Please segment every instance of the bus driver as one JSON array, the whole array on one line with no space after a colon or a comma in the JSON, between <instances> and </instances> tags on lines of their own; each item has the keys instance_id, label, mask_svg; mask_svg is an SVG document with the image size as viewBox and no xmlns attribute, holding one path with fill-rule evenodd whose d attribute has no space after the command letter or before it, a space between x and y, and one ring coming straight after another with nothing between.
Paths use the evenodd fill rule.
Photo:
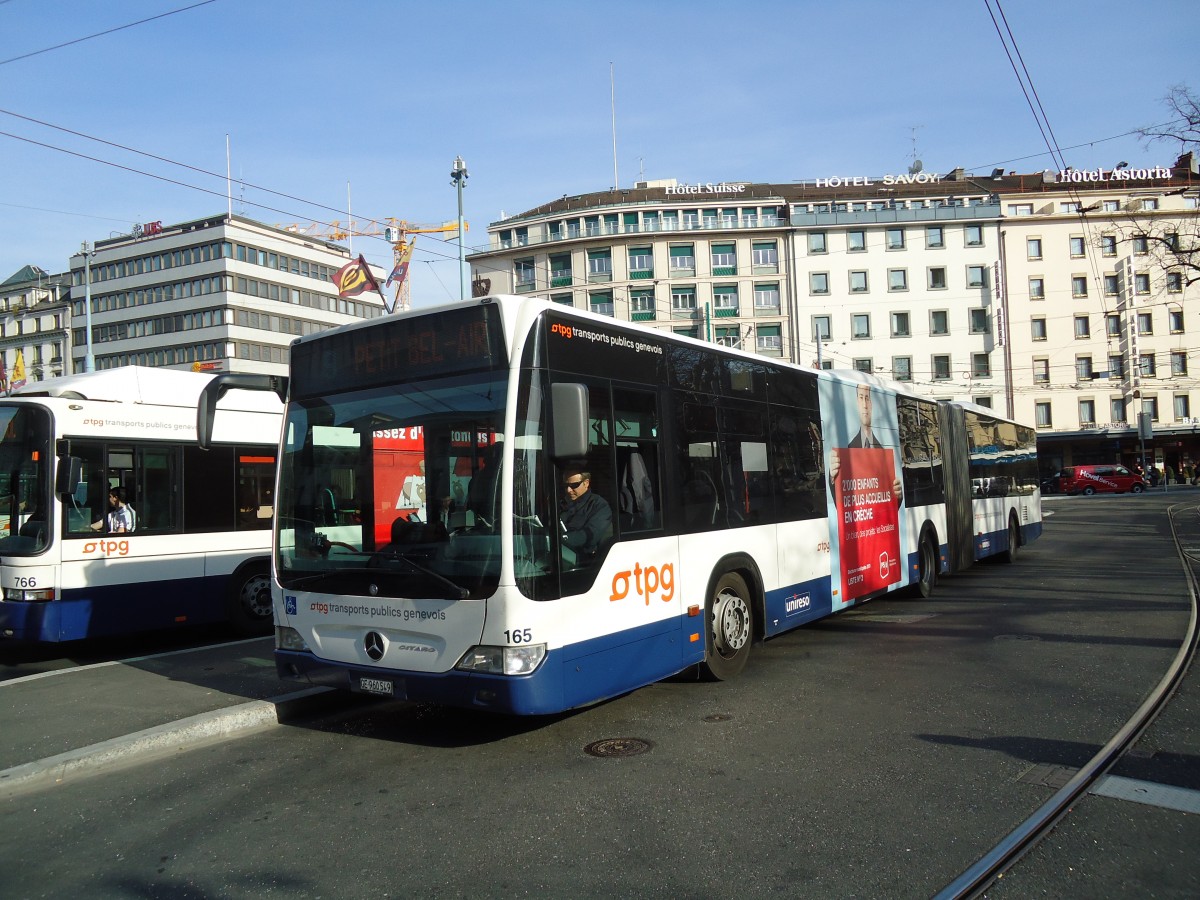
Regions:
<instances>
[{"instance_id":1,"label":"bus driver","mask_svg":"<svg viewBox=\"0 0 1200 900\"><path fill-rule=\"evenodd\" d=\"M563 543L575 552L581 560L593 557L604 542L612 536L612 511L607 501L598 495L590 492L590 473L580 467L568 467L563 472L562 484L567 497L560 505L560 520L564 531Z\"/></svg>"}]
</instances>

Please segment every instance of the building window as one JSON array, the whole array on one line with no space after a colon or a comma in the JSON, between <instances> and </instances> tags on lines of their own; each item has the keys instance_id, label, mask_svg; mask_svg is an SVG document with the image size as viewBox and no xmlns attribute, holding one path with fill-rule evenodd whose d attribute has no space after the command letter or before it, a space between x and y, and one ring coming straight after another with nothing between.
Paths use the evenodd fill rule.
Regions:
<instances>
[{"instance_id":1,"label":"building window","mask_svg":"<svg viewBox=\"0 0 1200 900\"><path fill-rule=\"evenodd\" d=\"M736 274L736 258L735 245L730 243L724 244L714 244L710 248L712 272L718 276L728 276Z\"/></svg>"},{"instance_id":2,"label":"building window","mask_svg":"<svg viewBox=\"0 0 1200 900\"><path fill-rule=\"evenodd\" d=\"M1025 203L1023 204L1008 204L1008 215L1013 216L1033 216L1033 203Z\"/></svg>"},{"instance_id":3,"label":"building window","mask_svg":"<svg viewBox=\"0 0 1200 900\"><path fill-rule=\"evenodd\" d=\"M1115 296L1119 294L1119 275L1110 273L1103 275L1103 288L1105 296Z\"/></svg>"},{"instance_id":4,"label":"building window","mask_svg":"<svg viewBox=\"0 0 1200 900\"><path fill-rule=\"evenodd\" d=\"M977 379L982 378L990 378L992 375L990 364L990 357L988 353L984 352L972 353L972 377Z\"/></svg>"},{"instance_id":5,"label":"building window","mask_svg":"<svg viewBox=\"0 0 1200 900\"><path fill-rule=\"evenodd\" d=\"M852 339L867 339L871 337L870 320L869 314L862 313L858 314L853 314L851 318L852 324Z\"/></svg>"},{"instance_id":6,"label":"building window","mask_svg":"<svg viewBox=\"0 0 1200 900\"><path fill-rule=\"evenodd\" d=\"M1039 260L1043 258L1042 241L1040 238L1032 237L1027 239L1027 258L1030 260Z\"/></svg>"},{"instance_id":7,"label":"building window","mask_svg":"<svg viewBox=\"0 0 1200 900\"><path fill-rule=\"evenodd\" d=\"M903 228L888 228L886 232L886 250L902 250L905 246L905 233Z\"/></svg>"},{"instance_id":8,"label":"building window","mask_svg":"<svg viewBox=\"0 0 1200 900\"><path fill-rule=\"evenodd\" d=\"M849 271L849 282L850 292L855 293L860 293L868 291L867 271Z\"/></svg>"},{"instance_id":9,"label":"building window","mask_svg":"<svg viewBox=\"0 0 1200 900\"><path fill-rule=\"evenodd\" d=\"M1152 313L1147 312L1137 314L1137 327L1139 335L1149 335L1153 334L1153 322Z\"/></svg>"},{"instance_id":10,"label":"building window","mask_svg":"<svg viewBox=\"0 0 1200 900\"><path fill-rule=\"evenodd\" d=\"M692 314L696 309L696 293L694 287L673 287L671 296L672 298L672 309L674 313Z\"/></svg>"},{"instance_id":11,"label":"building window","mask_svg":"<svg viewBox=\"0 0 1200 900\"><path fill-rule=\"evenodd\" d=\"M906 337L910 336L910 316L908 312L892 312L890 317L891 323L891 337Z\"/></svg>"},{"instance_id":12,"label":"building window","mask_svg":"<svg viewBox=\"0 0 1200 900\"><path fill-rule=\"evenodd\" d=\"M1169 293L1181 293L1183 290L1183 280L1182 273L1174 271L1166 273L1166 288Z\"/></svg>"},{"instance_id":13,"label":"building window","mask_svg":"<svg viewBox=\"0 0 1200 900\"><path fill-rule=\"evenodd\" d=\"M1069 240L1070 256L1073 258L1080 258L1085 256L1085 238L1082 236L1070 236Z\"/></svg>"},{"instance_id":14,"label":"building window","mask_svg":"<svg viewBox=\"0 0 1200 900\"><path fill-rule=\"evenodd\" d=\"M867 373L873 373L873 360L870 358L855 358L852 363L853 368L857 371Z\"/></svg>"},{"instance_id":15,"label":"building window","mask_svg":"<svg viewBox=\"0 0 1200 900\"><path fill-rule=\"evenodd\" d=\"M1186 376L1188 372L1187 355L1186 351L1172 351L1170 360L1171 362L1171 374L1174 376Z\"/></svg>"},{"instance_id":16,"label":"building window","mask_svg":"<svg viewBox=\"0 0 1200 900\"><path fill-rule=\"evenodd\" d=\"M1190 418L1190 408L1189 395L1185 394L1177 394L1173 396L1174 415L1175 421L1182 421Z\"/></svg>"},{"instance_id":17,"label":"building window","mask_svg":"<svg viewBox=\"0 0 1200 900\"><path fill-rule=\"evenodd\" d=\"M614 306L612 292L600 292L589 294L589 306L591 311L596 314L610 316L614 316Z\"/></svg>"},{"instance_id":18,"label":"building window","mask_svg":"<svg viewBox=\"0 0 1200 900\"><path fill-rule=\"evenodd\" d=\"M892 368L893 378L897 381L908 382L912 380L912 362L911 357L892 357Z\"/></svg>"},{"instance_id":19,"label":"building window","mask_svg":"<svg viewBox=\"0 0 1200 900\"><path fill-rule=\"evenodd\" d=\"M983 233L983 229L981 225L967 225L965 228L965 247L980 247L984 245Z\"/></svg>"},{"instance_id":20,"label":"building window","mask_svg":"<svg viewBox=\"0 0 1200 900\"><path fill-rule=\"evenodd\" d=\"M935 310L930 312L930 335L945 335L949 334L948 314L946 310Z\"/></svg>"},{"instance_id":21,"label":"building window","mask_svg":"<svg viewBox=\"0 0 1200 900\"><path fill-rule=\"evenodd\" d=\"M933 380L949 380L951 377L951 356L939 354L932 357Z\"/></svg>"},{"instance_id":22,"label":"building window","mask_svg":"<svg viewBox=\"0 0 1200 900\"><path fill-rule=\"evenodd\" d=\"M756 329L756 347L759 353L772 356L782 356L782 344L781 325L759 325Z\"/></svg>"},{"instance_id":23,"label":"building window","mask_svg":"<svg viewBox=\"0 0 1200 900\"><path fill-rule=\"evenodd\" d=\"M972 398L972 402L979 406L991 409L993 406L993 398L989 395L985 395L983 396L976 396Z\"/></svg>"},{"instance_id":24,"label":"building window","mask_svg":"<svg viewBox=\"0 0 1200 900\"><path fill-rule=\"evenodd\" d=\"M1169 321L1169 329L1172 334L1180 334L1184 332L1184 316L1182 310L1172 309L1168 311Z\"/></svg>"},{"instance_id":25,"label":"building window","mask_svg":"<svg viewBox=\"0 0 1200 900\"><path fill-rule=\"evenodd\" d=\"M1123 356L1119 353L1115 353L1108 356L1108 375L1110 379L1118 380L1123 378L1125 373L1124 360Z\"/></svg>"},{"instance_id":26,"label":"building window","mask_svg":"<svg viewBox=\"0 0 1200 900\"><path fill-rule=\"evenodd\" d=\"M515 276L515 287L517 291L527 291L535 289L535 271L533 259L514 260Z\"/></svg>"},{"instance_id":27,"label":"building window","mask_svg":"<svg viewBox=\"0 0 1200 900\"><path fill-rule=\"evenodd\" d=\"M831 317L827 315L812 316L812 332L814 341L827 341L831 339Z\"/></svg>"},{"instance_id":28,"label":"building window","mask_svg":"<svg viewBox=\"0 0 1200 900\"><path fill-rule=\"evenodd\" d=\"M645 279L653 277L653 264L652 247L630 248L628 255L629 275L630 279Z\"/></svg>"},{"instance_id":29,"label":"building window","mask_svg":"<svg viewBox=\"0 0 1200 900\"><path fill-rule=\"evenodd\" d=\"M908 289L907 274L907 269L890 269L888 272L888 289L893 292L898 291L905 291Z\"/></svg>"},{"instance_id":30,"label":"building window","mask_svg":"<svg viewBox=\"0 0 1200 900\"><path fill-rule=\"evenodd\" d=\"M927 271L928 278L927 281L929 290L939 290L946 289L947 285L946 267L930 267Z\"/></svg>"},{"instance_id":31,"label":"building window","mask_svg":"<svg viewBox=\"0 0 1200 900\"><path fill-rule=\"evenodd\" d=\"M1036 426L1040 428L1048 428L1052 426L1051 405L1049 401L1038 401L1035 405L1035 416Z\"/></svg>"},{"instance_id":32,"label":"building window","mask_svg":"<svg viewBox=\"0 0 1200 900\"><path fill-rule=\"evenodd\" d=\"M1048 358L1034 358L1032 362L1033 370L1033 378L1035 384L1048 384L1050 380L1049 373L1049 363Z\"/></svg>"},{"instance_id":33,"label":"building window","mask_svg":"<svg viewBox=\"0 0 1200 900\"><path fill-rule=\"evenodd\" d=\"M780 293L778 283L760 283L754 285L754 305L756 310L777 310L780 306Z\"/></svg>"},{"instance_id":34,"label":"building window","mask_svg":"<svg viewBox=\"0 0 1200 900\"><path fill-rule=\"evenodd\" d=\"M1076 357L1076 381L1089 381L1093 379L1093 363L1092 358L1089 354L1088 356L1080 356Z\"/></svg>"},{"instance_id":35,"label":"building window","mask_svg":"<svg viewBox=\"0 0 1200 900\"><path fill-rule=\"evenodd\" d=\"M689 244L685 245L672 245L669 249L669 264L671 275L675 276L687 274L694 274L695 266L694 245Z\"/></svg>"},{"instance_id":36,"label":"building window","mask_svg":"<svg viewBox=\"0 0 1200 900\"><path fill-rule=\"evenodd\" d=\"M1043 317L1033 317L1031 320L1031 339L1034 341L1043 341L1047 340L1047 332L1046 319Z\"/></svg>"},{"instance_id":37,"label":"building window","mask_svg":"<svg viewBox=\"0 0 1200 900\"><path fill-rule=\"evenodd\" d=\"M1117 253L1117 239L1115 235L1109 234L1105 234L1100 237L1100 246L1103 257L1115 257Z\"/></svg>"},{"instance_id":38,"label":"building window","mask_svg":"<svg viewBox=\"0 0 1200 900\"><path fill-rule=\"evenodd\" d=\"M633 290L630 297L630 307L631 319L635 321L642 321L653 320L656 316L656 304L654 292L650 290Z\"/></svg>"},{"instance_id":39,"label":"building window","mask_svg":"<svg viewBox=\"0 0 1200 900\"><path fill-rule=\"evenodd\" d=\"M1095 413L1095 401L1091 399L1084 399L1079 401L1078 407L1079 411L1079 421L1081 426L1095 426L1096 422Z\"/></svg>"},{"instance_id":40,"label":"building window","mask_svg":"<svg viewBox=\"0 0 1200 900\"><path fill-rule=\"evenodd\" d=\"M1081 204L1077 202L1061 202L1059 205L1059 212L1065 214L1070 214L1079 213L1081 206Z\"/></svg>"},{"instance_id":41,"label":"building window","mask_svg":"<svg viewBox=\"0 0 1200 900\"><path fill-rule=\"evenodd\" d=\"M612 268L611 249L588 251L588 269L589 279L602 280L612 279Z\"/></svg>"},{"instance_id":42,"label":"building window","mask_svg":"<svg viewBox=\"0 0 1200 900\"><path fill-rule=\"evenodd\" d=\"M986 308L974 308L969 310L969 329L971 334L985 334L990 333L990 319Z\"/></svg>"},{"instance_id":43,"label":"building window","mask_svg":"<svg viewBox=\"0 0 1200 900\"><path fill-rule=\"evenodd\" d=\"M1144 235L1136 235L1131 239L1134 255L1146 255L1148 252L1148 238Z\"/></svg>"},{"instance_id":44,"label":"building window","mask_svg":"<svg viewBox=\"0 0 1200 900\"><path fill-rule=\"evenodd\" d=\"M1142 397L1142 411L1148 414L1153 422L1157 422L1159 418L1158 409L1158 401L1157 396Z\"/></svg>"},{"instance_id":45,"label":"building window","mask_svg":"<svg viewBox=\"0 0 1200 900\"><path fill-rule=\"evenodd\" d=\"M1155 355L1152 353L1142 353L1139 358L1139 369L1141 376L1149 378L1156 377L1156 366Z\"/></svg>"},{"instance_id":46,"label":"building window","mask_svg":"<svg viewBox=\"0 0 1200 900\"><path fill-rule=\"evenodd\" d=\"M1045 300L1045 295L1044 277L1031 277L1029 280L1029 295L1031 300Z\"/></svg>"},{"instance_id":47,"label":"building window","mask_svg":"<svg viewBox=\"0 0 1200 900\"><path fill-rule=\"evenodd\" d=\"M1102 206L1103 212L1116 212L1120 211L1120 202L1116 200L1104 200Z\"/></svg>"},{"instance_id":48,"label":"building window","mask_svg":"<svg viewBox=\"0 0 1200 900\"><path fill-rule=\"evenodd\" d=\"M929 249L941 249L945 247L944 226L926 226L926 247Z\"/></svg>"},{"instance_id":49,"label":"building window","mask_svg":"<svg viewBox=\"0 0 1200 900\"><path fill-rule=\"evenodd\" d=\"M775 241L768 242L753 242L752 247L752 263L756 270L764 274L774 271L778 271L778 249Z\"/></svg>"},{"instance_id":50,"label":"building window","mask_svg":"<svg viewBox=\"0 0 1200 900\"><path fill-rule=\"evenodd\" d=\"M1071 280L1072 288L1072 296L1076 298L1086 298L1088 295L1087 277L1083 275L1074 275Z\"/></svg>"},{"instance_id":51,"label":"building window","mask_svg":"<svg viewBox=\"0 0 1200 900\"><path fill-rule=\"evenodd\" d=\"M740 348L740 333L738 328L734 326L721 327L719 326L715 328L715 342L721 346Z\"/></svg>"},{"instance_id":52,"label":"building window","mask_svg":"<svg viewBox=\"0 0 1200 900\"><path fill-rule=\"evenodd\" d=\"M826 232L822 231L808 232L807 238L809 254L823 254L827 252L827 237Z\"/></svg>"},{"instance_id":53,"label":"building window","mask_svg":"<svg viewBox=\"0 0 1200 900\"><path fill-rule=\"evenodd\" d=\"M739 305L738 300L738 289L736 284L730 285L715 285L713 289L713 308L717 316L728 317L737 315Z\"/></svg>"},{"instance_id":54,"label":"building window","mask_svg":"<svg viewBox=\"0 0 1200 900\"><path fill-rule=\"evenodd\" d=\"M1106 335L1111 338L1119 338L1121 335L1121 318L1120 314L1114 313L1110 313L1105 315L1106 331Z\"/></svg>"},{"instance_id":55,"label":"building window","mask_svg":"<svg viewBox=\"0 0 1200 900\"><path fill-rule=\"evenodd\" d=\"M984 288L988 287L988 270L986 266L980 266L976 265L967 267L967 284L968 288Z\"/></svg>"},{"instance_id":56,"label":"building window","mask_svg":"<svg viewBox=\"0 0 1200 900\"><path fill-rule=\"evenodd\" d=\"M848 252L865 252L867 248L866 243L865 231L859 230L852 230L847 233L847 248Z\"/></svg>"},{"instance_id":57,"label":"building window","mask_svg":"<svg viewBox=\"0 0 1200 900\"><path fill-rule=\"evenodd\" d=\"M1142 210L1147 211L1151 211L1159 209L1159 202L1158 198L1142 198Z\"/></svg>"},{"instance_id":58,"label":"building window","mask_svg":"<svg viewBox=\"0 0 1200 900\"><path fill-rule=\"evenodd\" d=\"M1076 339L1089 339L1091 335L1090 332L1090 317L1087 315L1078 315L1074 317L1074 333Z\"/></svg>"},{"instance_id":59,"label":"building window","mask_svg":"<svg viewBox=\"0 0 1200 900\"><path fill-rule=\"evenodd\" d=\"M810 274L810 294L823 295L829 293L829 276L827 272L814 272Z\"/></svg>"},{"instance_id":60,"label":"building window","mask_svg":"<svg viewBox=\"0 0 1200 900\"><path fill-rule=\"evenodd\" d=\"M1138 273L1134 275L1135 293L1139 295L1146 295L1150 294L1150 275Z\"/></svg>"},{"instance_id":61,"label":"building window","mask_svg":"<svg viewBox=\"0 0 1200 900\"><path fill-rule=\"evenodd\" d=\"M1110 399L1110 421L1113 423L1126 423L1126 403L1124 398L1115 397Z\"/></svg>"}]
</instances>

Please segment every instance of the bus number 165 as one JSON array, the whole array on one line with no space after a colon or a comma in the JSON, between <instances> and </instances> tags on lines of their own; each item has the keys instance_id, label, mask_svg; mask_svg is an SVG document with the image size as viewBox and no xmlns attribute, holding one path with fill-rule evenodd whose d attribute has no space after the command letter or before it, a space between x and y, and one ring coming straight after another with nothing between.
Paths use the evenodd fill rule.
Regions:
<instances>
[{"instance_id":1,"label":"bus number 165","mask_svg":"<svg viewBox=\"0 0 1200 900\"><path fill-rule=\"evenodd\" d=\"M509 631L507 630L503 632L506 640L513 644L532 643L532 635L530 627L522 629L516 629Z\"/></svg>"}]
</instances>

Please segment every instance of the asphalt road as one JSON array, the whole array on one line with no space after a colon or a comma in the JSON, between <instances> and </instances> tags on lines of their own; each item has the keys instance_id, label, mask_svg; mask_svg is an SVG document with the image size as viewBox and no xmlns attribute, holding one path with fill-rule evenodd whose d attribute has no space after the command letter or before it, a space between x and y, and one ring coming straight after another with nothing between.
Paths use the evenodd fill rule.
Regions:
<instances>
[{"instance_id":1,"label":"asphalt road","mask_svg":"<svg viewBox=\"0 0 1200 900\"><path fill-rule=\"evenodd\" d=\"M362 706L339 718L253 731L238 739L133 757L120 769L0 800L0 895L7 897L508 897L530 895L584 897L931 897L1039 806L1054 790L1027 779L1036 766L1081 766L1120 728L1168 667L1187 625L1190 605L1164 511L1178 496L1052 499L1045 535L1012 566L985 564L942 582L932 600L880 600L771 641L756 650L743 677L724 685L672 680L579 712L541 719L510 719L397 703ZM1072 817L1008 877L1009 896L1130 896L1105 871L1061 875L1090 846L1126 846L1145 897L1200 895L1200 875L1163 862L1161 839L1139 827L1145 808L1090 796L1082 806L1097 815ZM613 738L645 752L614 758L589 756L588 745ZM1200 819L1170 813L1176 841L1196 847Z\"/></svg>"}]
</instances>

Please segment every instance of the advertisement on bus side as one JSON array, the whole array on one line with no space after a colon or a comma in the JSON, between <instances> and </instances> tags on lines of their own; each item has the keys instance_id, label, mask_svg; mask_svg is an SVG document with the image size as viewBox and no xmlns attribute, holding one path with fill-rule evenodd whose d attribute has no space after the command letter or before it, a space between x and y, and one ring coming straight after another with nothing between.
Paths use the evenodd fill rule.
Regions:
<instances>
[{"instance_id":1,"label":"advertisement on bus side","mask_svg":"<svg viewBox=\"0 0 1200 900\"><path fill-rule=\"evenodd\" d=\"M899 446L896 406L890 395L865 383L846 383L823 380L819 386L823 418L826 423L829 516L835 532L833 570L840 573L840 595L834 598L834 609L902 581L904 566L901 557L903 523L898 510L903 497L897 451Z\"/></svg>"}]
</instances>

